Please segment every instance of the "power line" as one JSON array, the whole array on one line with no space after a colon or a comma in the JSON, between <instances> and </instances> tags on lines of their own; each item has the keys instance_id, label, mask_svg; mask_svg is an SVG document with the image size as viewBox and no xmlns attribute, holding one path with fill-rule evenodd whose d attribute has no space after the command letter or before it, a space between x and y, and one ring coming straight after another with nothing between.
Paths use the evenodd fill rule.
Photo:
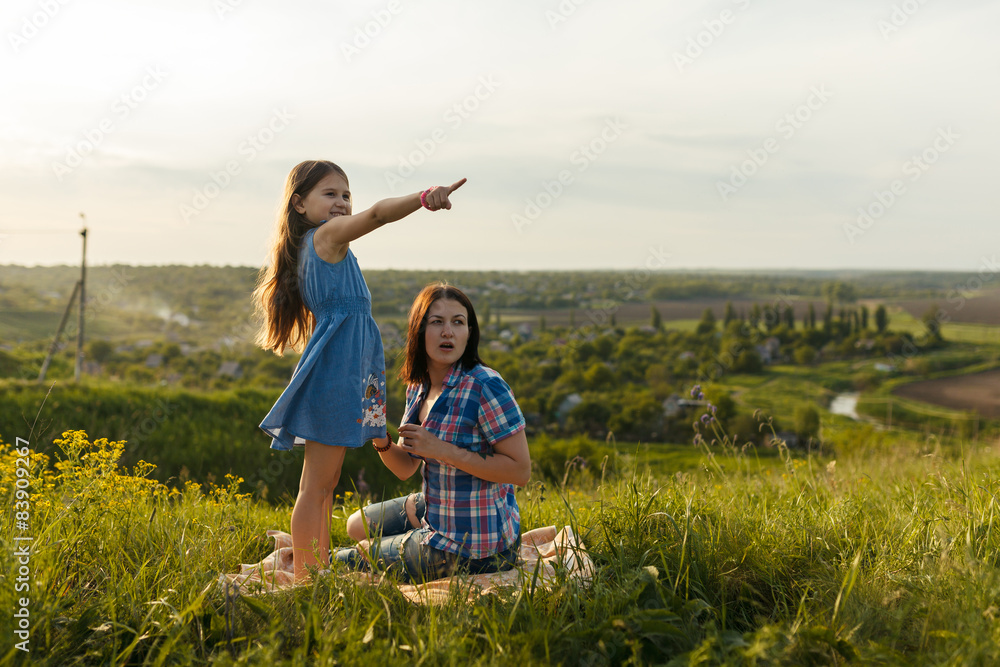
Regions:
<instances>
[{"instance_id":1,"label":"power line","mask_svg":"<svg viewBox=\"0 0 1000 667\"><path fill-rule=\"evenodd\" d=\"M51 234L80 233L80 229L60 229L38 230L6 230L0 229L0 234L6 235L15 234Z\"/></svg>"}]
</instances>

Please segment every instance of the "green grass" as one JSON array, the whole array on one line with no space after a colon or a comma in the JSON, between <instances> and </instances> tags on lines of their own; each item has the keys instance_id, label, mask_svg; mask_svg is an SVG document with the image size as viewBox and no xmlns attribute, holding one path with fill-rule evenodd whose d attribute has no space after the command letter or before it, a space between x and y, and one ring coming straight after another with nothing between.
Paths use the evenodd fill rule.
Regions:
<instances>
[{"instance_id":1,"label":"green grass","mask_svg":"<svg viewBox=\"0 0 1000 667\"><path fill-rule=\"evenodd\" d=\"M968 343L983 344L1000 345L1000 327L993 325L961 324L944 324L942 327L942 336L949 341Z\"/></svg>"},{"instance_id":2,"label":"green grass","mask_svg":"<svg viewBox=\"0 0 1000 667\"><path fill-rule=\"evenodd\" d=\"M887 310L889 317L889 329L894 332L904 333L904 332L916 335L924 333L926 328L921 320L912 316L909 312L897 306L888 306Z\"/></svg>"},{"instance_id":3,"label":"green grass","mask_svg":"<svg viewBox=\"0 0 1000 667\"><path fill-rule=\"evenodd\" d=\"M678 319L674 320L664 320L663 325L664 329L678 331L685 333L693 333L696 329L701 320L693 319ZM649 324L648 319L642 324Z\"/></svg>"},{"instance_id":4,"label":"green grass","mask_svg":"<svg viewBox=\"0 0 1000 667\"><path fill-rule=\"evenodd\" d=\"M702 469L666 475L620 462L615 476L573 479L565 488L545 488L536 481L518 493L525 530L549 524L572 524L590 549L598 571L589 588L564 580L551 590L535 589L529 581L470 605L456 598L440 608L413 607L390 584L363 585L328 576L309 588L255 598L228 599L216 583L220 573L237 571L240 562L255 562L271 550L263 531L287 526L289 509L238 496L234 487L188 488L174 493L114 469L115 446L75 435L67 442L61 474L33 466L30 575L31 653L19 652L9 631L0 635L0 659L6 664L294 665L315 664L717 664L740 665L865 664L993 664L1000 659L1000 512L1000 463L992 452L957 451L922 457L916 447L871 448L855 441L856 454L833 461L784 457L777 466L760 464L753 454L724 447L708 452ZM3 514L3 573L16 572L11 511ZM12 507L13 462L8 450L2 458L0 497ZM0 605L9 615L17 601L9 575L0 589ZM334 542L346 543L342 522L334 523Z\"/></svg>"},{"instance_id":5,"label":"green grass","mask_svg":"<svg viewBox=\"0 0 1000 667\"><path fill-rule=\"evenodd\" d=\"M823 456L721 444L597 442L584 439L532 441L533 481L518 493L523 531L547 525L572 525L589 547L598 571L590 587L562 581L552 590L539 590L529 581L470 605L456 598L439 608L414 607L388 583L361 586L339 577L325 577L309 588L256 598L227 598L217 580L270 553L267 529L288 530L290 507L286 496L257 499L239 494L239 484L162 486L147 467L120 469L121 447L73 433L57 452L60 468L36 457L30 476L30 591L16 592L15 457L8 446L0 446L0 499L8 509L0 521L0 607L5 610L0 656L2 664L273 665L397 663L500 665L585 664L762 665L849 664L934 665L996 664L1000 659L1000 439L984 430L978 442L954 433L881 429L821 411ZM755 409L786 417L802 404L822 406L875 360L808 367L769 366L767 375L725 378L743 412ZM89 397L54 396L78 423L112 426L113 388L93 385ZM988 362L977 348L957 346L929 356L943 375ZM23 594L30 599L31 653L18 652L7 622ZM333 542L347 545L344 522L357 500L340 498L334 513ZM179 414L190 422L201 404L171 393ZM927 406L899 401L896 419ZM17 413L31 416L36 396ZM563 465L574 452L586 464ZM165 420L156 434L167 434L171 424Z\"/></svg>"},{"instance_id":6,"label":"green grass","mask_svg":"<svg viewBox=\"0 0 1000 667\"><path fill-rule=\"evenodd\" d=\"M941 325L941 332L944 339L952 342L1000 345L1000 326L946 322ZM905 332L915 335L922 335L926 332L926 328L922 320L914 317L900 307L889 307L890 322L889 327L892 331Z\"/></svg>"},{"instance_id":7,"label":"green grass","mask_svg":"<svg viewBox=\"0 0 1000 667\"><path fill-rule=\"evenodd\" d=\"M54 336L61 318L61 313L55 313L35 311L5 311L3 320L0 324L0 338L6 341L14 341L44 339L46 336L50 339Z\"/></svg>"}]
</instances>

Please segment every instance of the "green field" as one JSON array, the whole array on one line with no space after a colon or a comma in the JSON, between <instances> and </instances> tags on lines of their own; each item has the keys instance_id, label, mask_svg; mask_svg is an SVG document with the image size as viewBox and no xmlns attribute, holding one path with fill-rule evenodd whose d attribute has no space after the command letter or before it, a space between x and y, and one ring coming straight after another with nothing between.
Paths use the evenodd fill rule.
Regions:
<instances>
[{"instance_id":1,"label":"green field","mask_svg":"<svg viewBox=\"0 0 1000 667\"><path fill-rule=\"evenodd\" d=\"M551 590L536 589L530 580L471 604L458 597L441 607L413 607L391 584L359 585L332 574L296 591L232 600L217 585L218 576L264 556L270 549L264 530L287 527L289 509L240 496L233 486L188 486L177 492L113 468L114 445L94 443L79 432L68 437L59 472L44 472L36 460L31 496L30 653L19 651L9 631L0 640L4 664L172 664L201 665L425 663L430 664L716 664L739 665L866 664L917 665L993 664L1000 659L1000 570L996 494L1000 489L1000 462L993 452L948 451L926 456L905 440L889 451L858 447L854 454L833 460L786 458L771 466L744 452L723 447L699 454L700 470L654 471L640 462L623 462L614 475L573 479L565 488L534 481L518 494L525 530L546 525L572 525L589 548L598 570L589 587L567 581ZM3 517L3 571L16 572L11 511ZM0 496L11 505L15 465L9 449L2 456ZM0 605L9 610L19 607L12 585L0 588ZM346 543L342 522L334 521L334 542ZM348 504L334 513L343 518L353 507Z\"/></svg>"},{"instance_id":2,"label":"green field","mask_svg":"<svg viewBox=\"0 0 1000 667\"><path fill-rule=\"evenodd\" d=\"M336 572L300 589L255 597L227 597L217 580L270 553L266 529L287 530L302 463L301 453L273 454L257 425L285 384L296 359L251 349L246 316L253 273L246 269L150 267L123 274L125 284L87 331L114 344L87 348L103 368L73 383L73 345L56 355L45 386L34 381L74 274L7 268L0 291L0 376L0 517L0 607L4 607L0 659L3 665L332 665L373 663L483 665L1000 665L1000 421L896 396L894 389L928 378L953 378L1000 366L1000 327L946 323L943 341L927 340L923 323L897 307L883 335L840 318L805 331L799 311L811 300L822 306L829 278L653 275L647 290L616 311L620 275L463 274L494 323L484 329L484 358L508 379L529 419L532 480L517 492L523 530L569 524L589 547L597 572L589 586L562 579L549 591L527 576L515 586L469 604L459 595L439 607L413 606L389 581L360 585ZM709 374L733 331L696 334L698 304L786 291L798 285L795 329L762 325L742 342L750 346L781 337L780 364ZM398 482L369 446L347 455L330 530L336 546L348 543L343 520L364 501L413 489L417 481ZM955 276L888 274L857 280L870 305L902 293L932 300ZM402 326L405 305L429 274L384 271L371 280L381 319ZM696 382L718 407L721 422L702 425L704 402L666 418L666 402L688 395ZM671 302L686 318L664 319L662 331L627 328L651 323L645 298ZM858 421L828 412L837 395L860 392ZM601 302L617 313L615 327L585 322L588 310ZM803 436L803 446L752 444L773 431ZM509 335L503 327L547 319L544 335ZM29 652L20 650L7 618L30 629ZM18 464L16 437L29 437L31 468ZM192 315L185 325L157 316L160 306ZM242 377L219 376L222 362L240 362ZM392 410L401 410L403 387L386 388ZM563 400L580 393L578 407L562 412ZM362 467L369 495L354 493ZM32 537L27 565L15 551ZM111 295L112 274L93 274ZM920 345L897 354L907 339L912 333Z\"/></svg>"},{"instance_id":3,"label":"green field","mask_svg":"<svg viewBox=\"0 0 1000 667\"><path fill-rule=\"evenodd\" d=\"M244 413L257 413L268 403L266 393L139 390L101 383L51 394L38 422L50 441L60 423L89 424L93 437L77 431L52 447L36 441L31 470L29 530L16 526L16 456L6 433L0 451L0 498L13 509L2 515L3 572L18 572L15 536L30 533L30 653L17 649L18 636L4 633L0 645L3 664L272 665L399 663L510 665L796 665L812 664L944 665L995 664L1000 658L1000 505L1000 432L984 430L975 439L953 432L928 438L928 406L900 400L891 430L829 414L823 407L875 362L871 360L807 366L773 366L765 374L732 376L705 390L731 392L740 408L785 422L798 406L819 407L822 445L814 453L733 442L718 428L703 429L701 443L532 438L533 480L518 492L523 531L547 525L571 525L589 548L597 573L589 586L566 580L551 590L540 589L529 579L471 604L458 595L440 607L413 606L391 583L359 584L335 572L302 589L253 597L228 598L217 579L265 556L272 547L264 531L289 528L291 490L256 497L240 478L203 478L207 471L224 469L234 457L214 441ZM181 479L137 461L133 447L97 440L101 426L136 436L148 458L186 437L188 450L161 457L169 470L198 451L205 461ZM945 376L992 363L972 347L939 350L925 360ZM36 384L8 383L27 427L42 398ZM344 490L337 498L331 535L335 545L348 544L343 521L360 500ZM241 477L269 465L258 443L235 458L247 464ZM134 419L155 413L157 402L183 418L166 417L147 432ZM0 591L0 607L19 609L11 575ZM869 395L873 405L907 376L897 376ZM284 463L290 486L301 462Z\"/></svg>"}]
</instances>

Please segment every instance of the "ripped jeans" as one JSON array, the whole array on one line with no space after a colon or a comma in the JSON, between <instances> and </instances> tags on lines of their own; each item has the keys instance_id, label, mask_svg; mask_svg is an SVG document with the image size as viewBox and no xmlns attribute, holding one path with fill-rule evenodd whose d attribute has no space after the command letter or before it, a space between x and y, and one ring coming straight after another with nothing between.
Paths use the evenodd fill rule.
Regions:
<instances>
[{"instance_id":1,"label":"ripped jeans","mask_svg":"<svg viewBox=\"0 0 1000 667\"><path fill-rule=\"evenodd\" d=\"M386 572L405 582L430 581L450 576L457 571L477 574L509 570L515 565L519 556L520 541L506 550L482 559L473 559L420 543L433 531L425 527L413 528L405 506L409 495L369 505L362 510L369 532L369 551L376 570ZM355 547L337 549L333 554L333 559L353 569L367 571L371 569L370 561ZM422 521L426 512L423 493L414 493L417 522Z\"/></svg>"}]
</instances>

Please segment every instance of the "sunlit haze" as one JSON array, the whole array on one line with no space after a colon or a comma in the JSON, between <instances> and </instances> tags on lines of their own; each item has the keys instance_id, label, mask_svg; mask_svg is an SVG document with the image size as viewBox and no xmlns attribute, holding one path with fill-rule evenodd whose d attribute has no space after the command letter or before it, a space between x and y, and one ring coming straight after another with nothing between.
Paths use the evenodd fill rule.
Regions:
<instances>
[{"instance_id":1,"label":"sunlit haze","mask_svg":"<svg viewBox=\"0 0 1000 667\"><path fill-rule=\"evenodd\" d=\"M349 174L356 212L383 198L468 178L449 212L419 212L352 244L363 269L783 268L885 268L978 271L1000 253L996 156L1000 154L999 3L982 0L849 0L833 3L744 0L697 1L517 0L501 3L397 0L349 3L228 1L7 0L0 11L0 184L0 264L71 264L79 261L81 212L87 216L89 263L262 265L285 175L299 160L333 159Z\"/></svg>"}]
</instances>

